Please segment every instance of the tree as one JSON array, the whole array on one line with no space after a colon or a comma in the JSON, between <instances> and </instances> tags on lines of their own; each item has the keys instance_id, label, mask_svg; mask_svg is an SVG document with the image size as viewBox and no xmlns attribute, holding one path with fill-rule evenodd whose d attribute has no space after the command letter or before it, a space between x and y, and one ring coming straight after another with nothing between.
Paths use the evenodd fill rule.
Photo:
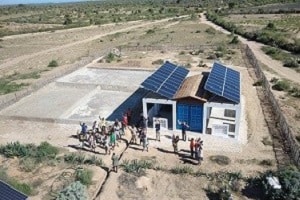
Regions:
<instances>
[{"instance_id":1,"label":"tree","mask_svg":"<svg viewBox=\"0 0 300 200\"><path fill-rule=\"evenodd\" d=\"M63 189L63 190L59 192L56 198L56 200L70 200L68 199L77 200L87 200L88 198L88 196L86 190L86 186L85 186L78 181L72 183L67 187Z\"/></svg>"}]
</instances>

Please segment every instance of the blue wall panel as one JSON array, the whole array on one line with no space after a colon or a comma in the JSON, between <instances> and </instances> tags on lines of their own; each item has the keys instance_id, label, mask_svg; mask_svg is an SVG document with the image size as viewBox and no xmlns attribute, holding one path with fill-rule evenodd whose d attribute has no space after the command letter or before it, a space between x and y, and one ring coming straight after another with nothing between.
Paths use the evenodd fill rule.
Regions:
<instances>
[{"instance_id":1,"label":"blue wall panel","mask_svg":"<svg viewBox=\"0 0 300 200\"><path fill-rule=\"evenodd\" d=\"M190 127L189 130L193 131L202 132L203 122L203 105L199 105L181 104L177 104L177 120L182 121L186 121ZM180 123L179 125L177 122L177 129L181 129Z\"/></svg>"}]
</instances>

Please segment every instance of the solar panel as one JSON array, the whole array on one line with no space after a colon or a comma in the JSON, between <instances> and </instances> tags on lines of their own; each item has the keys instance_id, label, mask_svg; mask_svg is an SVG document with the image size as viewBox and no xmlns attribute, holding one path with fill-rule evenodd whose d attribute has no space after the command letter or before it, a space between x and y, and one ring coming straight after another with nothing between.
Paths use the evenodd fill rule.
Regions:
<instances>
[{"instance_id":1,"label":"solar panel","mask_svg":"<svg viewBox=\"0 0 300 200\"><path fill-rule=\"evenodd\" d=\"M215 62L206 82L204 88L212 93L223 97L236 103L240 103L240 73L221 64Z\"/></svg>"},{"instance_id":2,"label":"solar panel","mask_svg":"<svg viewBox=\"0 0 300 200\"><path fill-rule=\"evenodd\" d=\"M3 200L24 200L28 199L28 197L22 193L16 190L9 185L2 181L0 181L0 199Z\"/></svg>"},{"instance_id":3,"label":"solar panel","mask_svg":"<svg viewBox=\"0 0 300 200\"><path fill-rule=\"evenodd\" d=\"M161 95L170 99L173 98L173 97L181 85L183 81L187 75L189 71L186 69L182 67L177 66L167 61L157 70L141 84L145 89L150 90Z\"/></svg>"}]
</instances>

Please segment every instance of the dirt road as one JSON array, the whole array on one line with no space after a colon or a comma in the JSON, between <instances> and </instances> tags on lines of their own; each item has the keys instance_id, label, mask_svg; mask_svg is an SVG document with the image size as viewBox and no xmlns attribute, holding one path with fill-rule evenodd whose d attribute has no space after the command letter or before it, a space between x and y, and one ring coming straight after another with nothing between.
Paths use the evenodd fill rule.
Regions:
<instances>
[{"instance_id":1,"label":"dirt road","mask_svg":"<svg viewBox=\"0 0 300 200\"><path fill-rule=\"evenodd\" d=\"M142 23L132 25L132 22L128 22L128 26L125 28L120 29L109 32L102 34L97 35L83 40L76 41L63 45L45 50L44 50L34 53L23 55L10 60L0 65L0 71L18 63L24 60L25 60L41 55L43 55L60 50L74 46L79 44L83 44L91 41L96 40L102 37L120 32L125 32L130 30L148 26L150 25L157 24L168 21L169 20L174 18L167 18L165 19L158 20L146 22L139 21L137 21ZM181 16L178 18L187 17L185 16ZM63 30L67 32L69 30Z\"/></svg>"},{"instance_id":2,"label":"dirt road","mask_svg":"<svg viewBox=\"0 0 300 200\"><path fill-rule=\"evenodd\" d=\"M294 70L289 68L283 67L283 65L280 61L274 60L264 53L261 49L261 47L266 45L253 41L250 41L240 36L238 36L239 40L244 44L248 45L249 47L253 52L257 59L268 67L276 72L281 77L287 79L296 83L300 84L300 74L298 73ZM212 22L207 20L206 16L202 13L201 14L201 22L203 23L211 26L217 30L222 32L226 34L231 34L230 32L217 25Z\"/></svg>"}]
</instances>

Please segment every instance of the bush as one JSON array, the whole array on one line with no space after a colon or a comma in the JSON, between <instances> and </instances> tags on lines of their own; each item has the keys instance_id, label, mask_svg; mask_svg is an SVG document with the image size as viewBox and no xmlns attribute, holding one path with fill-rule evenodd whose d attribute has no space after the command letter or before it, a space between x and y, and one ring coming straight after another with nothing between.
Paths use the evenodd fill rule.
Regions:
<instances>
[{"instance_id":1,"label":"bush","mask_svg":"<svg viewBox=\"0 0 300 200\"><path fill-rule=\"evenodd\" d=\"M294 68L298 68L299 66L299 65L296 59L292 58L291 58L284 60L284 65L285 67Z\"/></svg>"},{"instance_id":2,"label":"bush","mask_svg":"<svg viewBox=\"0 0 300 200\"><path fill-rule=\"evenodd\" d=\"M58 153L59 152L58 148L55 147L46 142L42 142L39 146L35 146L34 144L27 144L23 145L18 142L14 142L6 145L1 145L0 148L0 154L2 154L6 157L10 158L11 157L19 157L23 158L24 157L31 158L35 159L36 162L40 162L47 159L54 159Z\"/></svg>"},{"instance_id":3,"label":"bush","mask_svg":"<svg viewBox=\"0 0 300 200\"><path fill-rule=\"evenodd\" d=\"M175 166L177 167L173 167L170 171L172 172L170 173L179 174L192 174L193 172L193 168L189 167L191 166L186 166L180 167L182 166Z\"/></svg>"},{"instance_id":4,"label":"bush","mask_svg":"<svg viewBox=\"0 0 300 200\"><path fill-rule=\"evenodd\" d=\"M49 62L48 67L49 67L53 68L58 66L58 62L55 60L53 60Z\"/></svg>"},{"instance_id":5,"label":"bush","mask_svg":"<svg viewBox=\"0 0 300 200\"><path fill-rule=\"evenodd\" d=\"M298 200L300 196L300 173L298 169L284 169L278 171L274 173L270 172L266 173L261 177L263 182L263 186L266 198L272 200L278 200L285 199L294 200ZM270 186L267 182L266 177L268 177L269 176L273 176L278 177L279 181L281 185L281 189L275 189Z\"/></svg>"},{"instance_id":6,"label":"bush","mask_svg":"<svg viewBox=\"0 0 300 200\"><path fill-rule=\"evenodd\" d=\"M238 36L234 35L231 41L230 40L230 44L238 44L239 42Z\"/></svg>"},{"instance_id":7,"label":"bush","mask_svg":"<svg viewBox=\"0 0 300 200\"><path fill-rule=\"evenodd\" d=\"M138 175L138 176L144 174L144 169L152 169L154 166L154 162L150 160L139 160L139 161L135 159L135 160L128 161L130 160L124 160L121 165L123 167L124 171L128 173L132 173Z\"/></svg>"},{"instance_id":8,"label":"bush","mask_svg":"<svg viewBox=\"0 0 300 200\"><path fill-rule=\"evenodd\" d=\"M216 34L216 30L213 28L210 27L206 29L205 32L209 34L215 35Z\"/></svg>"},{"instance_id":9,"label":"bush","mask_svg":"<svg viewBox=\"0 0 300 200\"><path fill-rule=\"evenodd\" d=\"M287 92L292 96L298 98L300 98L300 89L295 87L293 87Z\"/></svg>"},{"instance_id":10,"label":"bush","mask_svg":"<svg viewBox=\"0 0 300 200\"><path fill-rule=\"evenodd\" d=\"M86 169L82 169L78 168L77 170L76 168L76 178L75 176L76 181L80 181L82 184L87 186L91 184L92 182L93 172L90 170Z\"/></svg>"},{"instance_id":11,"label":"bush","mask_svg":"<svg viewBox=\"0 0 300 200\"><path fill-rule=\"evenodd\" d=\"M226 165L230 164L231 161L230 160L227 156L219 155L215 155L217 156L210 156L209 158L211 161L216 163L220 165Z\"/></svg>"},{"instance_id":12,"label":"bush","mask_svg":"<svg viewBox=\"0 0 300 200\"><path fill-rule=\"evenodd\" d=\"M110 52L106 57L106 61L107 63L111 63L113 60L114 62L115 56L114 54Z\"/></svg>"},{"instance_id":13,"label":"bush","mask_svg":"<svg viewBox=\"0 0 300 200\"><path fill-rule=\"evenodd\" d=\"M284 80L278 80L272 87L273 90L282 91L286 91L290 89L290 85L289 82L288 82Z\"/></svg>"},{"instance_id":14,"label":"bush","mask_svg":"<svg viewBox=\"0 0 300 200\"><path fill-rule=\"evenodd\" d=\"M56 200L65 200L69 199L78 200L87 200L88 198L88 196L86 190L86 186L82 184L78 181L72 183L67 187L63 189L63 190L59 192L56 198Z\"/></svg>"}]
</instances>

